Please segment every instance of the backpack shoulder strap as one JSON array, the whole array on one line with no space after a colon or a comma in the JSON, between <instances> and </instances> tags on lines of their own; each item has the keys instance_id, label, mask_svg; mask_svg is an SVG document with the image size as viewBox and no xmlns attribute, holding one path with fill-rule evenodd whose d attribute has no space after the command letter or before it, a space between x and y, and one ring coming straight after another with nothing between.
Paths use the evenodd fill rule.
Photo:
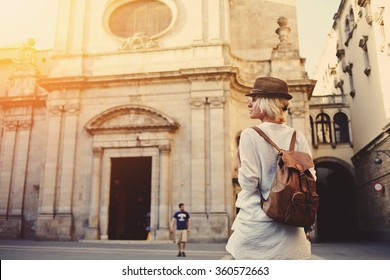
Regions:
<instances>
[{"instance_id":1,"label":"backpack shoulder strap","mask_svg":"<svg viewBox=\"0 0 390 280\"><path fill-rule=\"evenodd\" d=\"M296 130L293 131L295 132L293 132L291 140L290 145L289 151L294 151L296 139Z\"/></svg>"},{"instance_id":2,"label":"backpack shoulder strap","mask_svg":"<svg viewBox=\"0 0 390 280\"><path fill-rule=\"evenodd\" d=\"M251 128L255 130L255 131L269 143L279 152L281 152L281 150L266 134L259 128L255 126ZM296 140L296 130L294 130L290 143L289 151L294 151Z\"/></svg>"},{"instance_id":3,"label":"backpack shoulder strap","mask_svg":"<svg viewBox=\"0 0 390 280\"><path fill-rule=\"evenodd\" d=\"M259 128L255 126L256 127L252 127L252 129L253 129L262 137L269 143L279 152L283 151L267 136L260 128ZM294 142L295 144L295 141Z\"/></svg>"}]
</instances>

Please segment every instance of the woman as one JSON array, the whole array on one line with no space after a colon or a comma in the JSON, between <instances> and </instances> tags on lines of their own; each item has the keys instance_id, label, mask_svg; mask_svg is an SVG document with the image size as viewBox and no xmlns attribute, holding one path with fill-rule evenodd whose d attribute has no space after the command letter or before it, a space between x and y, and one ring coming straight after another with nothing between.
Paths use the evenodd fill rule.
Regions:
<instances>
[{"instance_id":1,"label":"woman","mask_svg":"<svg viewBox=\"0 0 390 280\"><path fill-rule=\"evenodd\" d=\"M266 215L260 207L260 195L258 189L258 184L266 200L276 173L277 151L252 128L247 128L242 131L240 139L239 152L239 170L238 179L242 189L238 195L236 205L240 210L232 226L233 233L229 239L226 248L229 253L236 259L309 259L311 255L311 247L303 228L281 224ZM291 96L288 92L288 86L285 81L271 77L261 77L256 79L254 87L248 95L252 98L249 104L250 118L263 121L258 127L262 130L282 149L288 149L294 129L285 125L287 110ZM308 143L303 134L297 131L295 150L311 153ZM315 177L314 167L311 171Z\"/></svg>"}]
</instances>

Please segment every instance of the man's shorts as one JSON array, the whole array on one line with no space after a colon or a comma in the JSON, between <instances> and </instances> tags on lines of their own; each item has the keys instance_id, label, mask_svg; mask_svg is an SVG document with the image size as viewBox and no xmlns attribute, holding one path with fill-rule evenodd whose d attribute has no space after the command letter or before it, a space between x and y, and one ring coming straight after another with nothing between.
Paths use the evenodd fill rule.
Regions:
<instances>
[{"instance_id":1,"label":"man's shorts","mask_svg":"<svg viewBox=\"0 0 390 280\"><path fill-rule=\"evenodd\" d=\"M187 242L187 237L188 233L187 235L188 230L184 229L186 230L176 230L176 243L183 243Z\"/></svg>"}]
</instances>

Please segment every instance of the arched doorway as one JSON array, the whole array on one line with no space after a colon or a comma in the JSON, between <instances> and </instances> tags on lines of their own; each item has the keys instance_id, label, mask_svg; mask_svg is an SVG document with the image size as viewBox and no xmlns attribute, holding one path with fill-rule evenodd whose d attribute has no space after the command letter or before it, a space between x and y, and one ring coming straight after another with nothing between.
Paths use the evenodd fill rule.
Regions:
<instances>
[{"instance_id":1,"label":"arched doorway","mask_svg":"<svg viewBox=\"0 0 390 280\"><path fill-rule=\"evenodd\" d=\"M98 114L86 124L85 128L93 137L92 143L93 157L91 185L91 200L88 224L88 233L91 239L99 238L103 240L112 239L169 239L170 203L170 175L172 171L170 167L170 153L175 131L179 128L179 124L168 116L150 107L135 105L125 105L111 108Z\"/></svg>"},{"instance_id":2,"label":"arched doorway","mask_svg":"<svg viewBox=\"0 0 390 280\"><path fill-rule=\"evenodd\" d=\"M359 238L357 222L357 210L355 196L355 182L352 168L346 163L340 160L332 158L322 158L315 161L317 176L317 191L320 197L320 204L317 215L316 229L319 242L336 241L342 241L355 240Z\"/></svg>"}]
</instances>

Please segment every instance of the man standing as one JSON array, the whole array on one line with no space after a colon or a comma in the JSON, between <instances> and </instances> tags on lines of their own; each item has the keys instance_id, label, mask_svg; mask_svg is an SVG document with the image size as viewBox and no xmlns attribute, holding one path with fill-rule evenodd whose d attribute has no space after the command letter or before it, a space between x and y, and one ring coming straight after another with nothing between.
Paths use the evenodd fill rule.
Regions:
<instances>
[{"instance_id":1,"label":"man standing","mask_svg":"<svg viewBox=\"0 0 390 280\"><path fill-rule=\"evenodd\" d=\"M185 257L186 256L185 251L187 239L187 236L190 231L190 217L189 213L184 210L184 205L185 204L181 203L179 205L180 211L177 211L173 216L170 226L170 232L173 233L173 227L176 220L176 241L178 245L178 249L179 251L177 256L179 257L181 256Z\"/></svg>"}]
</instances>

